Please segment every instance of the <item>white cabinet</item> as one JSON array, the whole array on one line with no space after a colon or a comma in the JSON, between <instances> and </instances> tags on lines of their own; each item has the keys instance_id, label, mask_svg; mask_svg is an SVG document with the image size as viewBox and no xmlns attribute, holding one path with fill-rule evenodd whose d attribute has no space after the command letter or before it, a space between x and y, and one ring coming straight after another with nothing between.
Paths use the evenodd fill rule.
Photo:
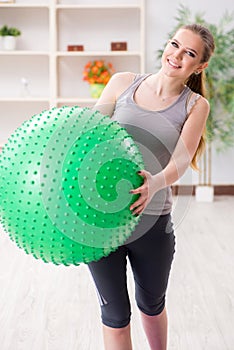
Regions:
<instances>
[{"instance_id":1,"label":"white cabinet","mask_svg":"<svg viewBox=\"0 0 234 350\"><path fill-rule=\"evenodd\" d=\"M0 44L0 144L4 143L13 130L25 120L44 109L48 109L54 106L70 105L91 106L96 101L89 96L89 84L83 81L82 73L85 65L89 60L102 59L113 64L115 71L123 71L144 72L144 37L145 33L144 14L144 0L51 0L43 0L38 2L31 0L15 0L15 3L0 3L0 26L5 24L19 28L23 34L17 38L17 46L15 51L3 51ZM111 51L111 42L127 42L127 51ZM83 45L85 51L67 51L68 45Z\"/></svg>"}]
</instances>

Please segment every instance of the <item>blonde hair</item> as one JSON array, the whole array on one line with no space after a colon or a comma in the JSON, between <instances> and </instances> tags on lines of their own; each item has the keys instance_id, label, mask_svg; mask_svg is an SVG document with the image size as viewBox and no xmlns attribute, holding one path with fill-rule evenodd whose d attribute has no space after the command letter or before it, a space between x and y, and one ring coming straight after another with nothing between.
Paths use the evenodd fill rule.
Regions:
<instances>
[{"instance_id":1,"label":"blonde hair","mask_svg":"<svg viewBox=\"0 0 234 350\"><path fill-rule=\"evenodd\" d=\"M214 51L215 47L214 39L210 31L205 27L199 24L190 24L180 27L180 29L187 29L200 36L203 42L204 46L202 58L200 63L208 62ZM205 73L203 70L199 75L194 73L187 79L186 84L190 89L196 93L198 93L204 97L208 96L207 95L206 88L206 78ZM206 144L206 128L201 137L199 144L191 162L191 168L198 170L198 166L197 164L198 160L204 151Z\"/></svg>"}]
</instances>

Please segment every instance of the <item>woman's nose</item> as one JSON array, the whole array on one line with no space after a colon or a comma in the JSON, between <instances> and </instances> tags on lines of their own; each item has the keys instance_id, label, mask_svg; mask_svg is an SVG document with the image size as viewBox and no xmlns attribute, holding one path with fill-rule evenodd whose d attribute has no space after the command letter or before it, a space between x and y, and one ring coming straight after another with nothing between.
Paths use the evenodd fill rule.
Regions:
<instances>
[{"instance_id":1,"label":"woman's nose","mask_svg":"<svg viewBox=\"0 0 234 350\"><path fill-rule=\"evenodd\" d=\"M178 48L174 53L173 56L177 58L181 58L183 54L183 49L182 48Z\"/></svg>"}]
</instances>

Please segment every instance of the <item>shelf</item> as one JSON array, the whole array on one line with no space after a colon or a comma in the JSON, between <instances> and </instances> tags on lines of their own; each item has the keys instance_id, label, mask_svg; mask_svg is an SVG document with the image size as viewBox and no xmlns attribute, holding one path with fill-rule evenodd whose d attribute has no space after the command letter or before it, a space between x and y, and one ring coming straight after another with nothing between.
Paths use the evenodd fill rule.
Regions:
<instances>
[{"instance_id":1,"label":"shelf","mask_svg":"<svg viewBox=\"0 0 234 350\"><path fill-rule=\"evenodd\" d=\"M50 100L49 97L0 97L0 101L1 103L4 102L44 102L49 103Z\"/></svg>"},{"instance_id":2,"label":"shelf","mask_svg":"<svg viewBox=\"0 0 234 350\"><path fill-rule=\"evenodd\" d=\"M93 108L93 107L97 101L97 99L89 98L71 98L61 97L56 99L56 103L57 107L68 106L72 107L74 106L78 106L82 108L85 107Z\"/></svg>"},{"instance_id":3,"label":"shelf","mask_svg":"<svg viewBox=\"0 0 234 350\"><path fill-rule=\"evenodd\" d=\"M42 52L48 53L50 46L50 11L48 7L42 6L37 7L33 6L18 6L15 5L11 7L0 8L1 16L1 23L12 27L12 26L17 28L21 31L21 35L16 38L16 51L3 52L3 44L0 45L1 54L9 55L9 53L13 55L18 54L24 55L28 53L35 52L39 54L39 56Z\"/></svg>"},{"instance_id":4,"label":"shelf","mask_svg":"<svg viewBox=\"0 0 234 350\"><path fill-rule=\"evenodd\" d=\"M138 51L73 51L75 52L69 51L59 51L55 54L58 56L64 57L68 56L69 57L79 56L83 57L92 56L141 56L141 53Z\"/></svg>"},{"instance_id":5,"label":"shelf","mask_svg":"<svg viewBox=\"0 0 234 350\"><path fill-rule=\"evenodd\" d=\"M121 5L116 4L110 5L112 4L106 5L84 5L72 5L58 4L57 6L56 4L56 9L60 10L61 9L72 9L70 10L76 9L80 10L82 9L86 10L95 9L99 10L98 9L102 10L109 9L113 10L118 9L125 9L123 10L130 9L140 9L141 7L140 5L134 4L119 4Z\"/></svg>"},{"instance_id":6,"label":"shelf","mask_svg":"<svg viewBox=\"0 0 234 350\"><path fill-rule=\"evenodd\" d=\"M64 98L61 97L56 99L57 103L71 103L78 104L80 103L85 104L83 103L91 104L96 102L97 100L98 99L88 98L68 98L64 97Z\"/></svg>"},{"instance_id":7,"label":"shelf","mask_svg":"<svg viewBox=\"0 0 234 350\"><path fill-rule=\"evenodd\" d=\"M45 4L31 4L15 3L1 3L0 6L0 8L45 8L49 9L49 5Z\"/></svg>"},{"instance_id":8,"label":"shelf","mask_svg":"<svg viewBox=\"0 0 234 350\"><path fill-rule=\"evenodd\" d=\"M16 55L23 56L31 56L29 55L36 56L49 56L49 52L44 51L20 50L9 51L5 50L1 50L0 53L0 57L1 55L8 56L6 55L14 56L18 56Z\"/></svg>"},{"instance_id":9,"label":"shelf","mask_svg":"<svg viewBox=\"0 0 234 350\"><path fill-rule=\"evenodd\" d=\"M60 51L66 52L67 46L72 44L83 45L85 52L102 52L111 52L111 42L127 42L128 52L142 51L141 22L141 16L138 12L127 10L121 7L115 9L104 7L107 12L103 13L97 12L95 8L92 7L83 13L83 10L65 11L59 11L57 18L58 25L57 40L57 51L62 52ZM124 54L124 50L118 54Z\"/></svg>"},{"instance_id":10,"label":"shelf","mask_svg":"<svg viewBox=\"0 0 234 350\"><path fill-rule=\"evenodd\" d=\"M145 0L90 0L17 0L13 3L0 3L1 23L19 28L22 34L17 40L16 51L4 51L0 41L0 88L1 92L0 99L1 110L0 121L0 147L20 124L42 110L65 105L72 106L77 105L81 107L93 107L97 100L90 97L89 85L83 81L83 70L88 60L101 59L110 61L113 65L115 72L122 71L131 71L144 73L144 39L145 27L144 12ZM111 42L126 42L128 51L111 51ZM67 51L67 45L83 45L85 51ZM30 96L24 95L25 91L22 82L23 78L27 79Z\"/></svg>"}]
</instances>

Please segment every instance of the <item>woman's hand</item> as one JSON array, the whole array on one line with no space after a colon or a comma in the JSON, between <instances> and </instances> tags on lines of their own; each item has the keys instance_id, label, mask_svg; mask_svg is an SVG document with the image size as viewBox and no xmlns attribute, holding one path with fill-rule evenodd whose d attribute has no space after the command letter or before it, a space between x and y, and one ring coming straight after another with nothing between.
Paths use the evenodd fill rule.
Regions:
<instances>
[{"instance_id":1,"label":"woman's hand","mask_svg":"<svg viewBox=\"0 0 234 350\"><path fill-rule=\"evenodd\" d=\"M162 182L164 183L166 182L162 181L162 176L159 175L161 174L153 175L149 172L145 170L142 170L137 173L144 178L144 184L139 187L130 191L131 194L140 194L140 197L130 206L130 210L131 210L133 215L140 215L146 207L151 200L155 193L164 186L163 186Z\"/></svg>"}]
</instances>

